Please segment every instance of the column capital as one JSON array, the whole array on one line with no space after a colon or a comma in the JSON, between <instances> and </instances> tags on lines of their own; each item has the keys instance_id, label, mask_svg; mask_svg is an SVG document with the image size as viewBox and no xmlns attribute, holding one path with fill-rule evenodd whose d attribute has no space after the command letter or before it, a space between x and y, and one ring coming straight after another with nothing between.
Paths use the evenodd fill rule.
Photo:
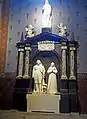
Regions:
<instances>
[{"instance_id":1,"label":"column capital","mask_svg":"<svg viewBox=\"0 0 87 119\"><path fill-rule=\"evenodd\" d=\"M74 47L70 47L70 51L75 51L77 49Z\"/></svg>"},{"instance_id":2,"label":"column capital","mask_svg":"<svg viewBox=\"0 0 87 119\"><path fill-rule=\"evenodd\" d=\"M26 52L27 51L31 51L31 48L29 47L25 47Z\"/></svg>"},{"instance_id":3,"label":"column capital","mask_svg":"<svg viewBox=\"0 0 87 119\"><path fill-rule=\"evenodd\" d=\"M25 50L23 48L20 48L17 50L21 52Z\"/></svg>"},{"instance_id":4,"label":"column capital","mask_svg":"<svg viewBox=\"0 0 87 119\"><path fill-rule=\"evenodd\" d=\"M62 51L63 50L66 50L67 48L67 46L61 46Z\"/></svg>"}]
</instances>

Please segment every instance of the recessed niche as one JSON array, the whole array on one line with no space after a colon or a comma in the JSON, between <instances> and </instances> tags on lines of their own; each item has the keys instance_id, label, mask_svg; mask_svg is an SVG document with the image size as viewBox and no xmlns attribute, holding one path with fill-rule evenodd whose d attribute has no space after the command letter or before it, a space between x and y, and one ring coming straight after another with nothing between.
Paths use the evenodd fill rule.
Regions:
<instances>
[{"instance_id":1,"label":"recessed niche","mask_svg":"<svg viewBox=\"0 0 87 119\"><path fill-rule=\"evenodd\" d=\"M62 0L59 0L60 5L62 2Z\"/></svg>"},{"instance_id":2,"label":"recessed niche","mask_svg":"<svg viewBox=\"0 0 87 119\"><path fill-rule=\"evenodd\" d=\"M63 15L61 14L63 13L59 12L59 16Z\"/></svg>"},{"instance_id":3,"label":"recessed niche","mask_svg":"<svg viewBox=\"0 0 87 119\"><path fill-rule=\"evenodd\" d=\"M36 25L37 20L35 17L34 22Z\"/></svg>"},{"instance_id":4,"label":"recessed niche","mask_svg":"<svg viewBox=\"0 0 87 119\"><path fill-rule=\"evenodd\" d=\"M84 18L85 22L87 22L87 16L85 17Z\"/></svg>"},{"instance_id":5,"label":"recessed niche","mask_svg":"<svg viewBox=\"0 0 87 119\"><path fill-rule=\"evenodd\" d=\"M13 42L12 41L12 38L10 36L9 38L9 43Z\"/></svg>"},{"instance_id":6,"label":"recessed niche","mask_svg":"<svg viewBox=\"0 0 87 119\"><path fill-rule=\"evenodd\" d=\"M29 14L31 13L27 13L26 15L27 19L29 18Z\"/></svg>"},{"instance_id":7,"label":"recessed niche","mask_svg":"<svg viewBox=\"0 0 87 119\"><path fill-rule=\"evenodd\" d=\"M37 8L35 8L35 12L37 12Z\"/></svg>"},{"instance_id":8,"label":"recessed niche","mask_svg":"<svg viewBox=\"0 0 87 119\"><path fill-rule=\"evenodd\" d=\"M10 28L11 32L13 28L11 24Z\"/></svg>"},{"instance_id":9,"label":"recessed niche","mask_svg":"<svg viewBox=\"0 0 87 119\"><path fill-rule=\"evenodd\" d=\"M13 14L11 14L11 20L13 20Z\"/></svg>"},{"instance_id":10,"label":"recessed niche","mask_svg":"<svg viewBox=\"0 0 87 119\"><path fill-rule=\"evenodd\" d=\"M19 12L20 14L22 9L20 8L19 8Z\"/></svg>"},{"instance_id":11,"label":"recessed niche","mask_svg":"<svg viewBox=\"0 0 87 119\"><path fill-rule=\"evenodd\" d=\"M68 17L68 22L70 22L70 17Z\"/></svg>"},{"instance_id":12,"label":"recessed niche","mask_svg":"<svg viewBox=\"0 0 87 119\"><path fill-rule=\"evenodd\" d=\"M11 54L11 50L8 50L8 56Z\"/></svg>"},{"instance_id":13,"label":"recessed niche","mask_svg":"<svg viewBox=\"0 0 87 119\"><path fill-rule=\"evenodd\" d=\"M79 16L79 12L76 12L76 16Z\"/></svg>"},{"instance_id":14,"label":"recessed niche","mask_svg":"<svg viewBox=\"0 0 87 119\"><path fill-rule=\"evenodd\" d=\"M85 6L84 4L84 9L87 10L87 3Z\"/></svg>"},{"instance_id":15,"label":"recessed niche","mask_svg":"<svg viewBox=\"0 0 87 119\"><path fill-rule=\"evenodd\" d=\"M78 4L78 0L76 0L76 4Z\"/></svg>"},{"instance_id":16,"label":"recessed niche","mask_svg":"<svg viewBox=\"0 0 87 119\"><path fill-rule=\"evenodd\" d=\"M85 33L87 36L87 29L85 29Z\"/></svg>"},{"instance_id":17,"label":"recessed niche","mask_svg":"<svg viewBox=\"0 0 87 119\"><path fill-rule=\"evenodd\" d=\"M18 20L19 25L21 22L21 20Z\"/></svg>"},{"instance_id":18,"label":"recessed niche","mask_svg":"<svg viewBox=\"0 0 87 119\"><path fill-rule=\"evenodd\" d=\"M11 67L10 66L9 62L8 64L7 62L7 68Z\"/></svg>"},{"instance_id":19,"label":"recessed niche","mask_svg":"<svg viewBox=\"0 0 87 119\"><path fill-rule=\"evenodd\" d=\"M80 27L80 25L78 24L76 24L77 29L81 28Z\"/></svg>"},{"instance_id":20,"label":"recessed niche","mask_svg":"<svg viewBox=\"0 0 87 119\"><path fill-rule=\"evenodd\" d=\"M79 41L80 39L79 35L78 37L77 35L76 40Z\"/></svg>"},{"instance_id":21,"label":"recessed niche","mask_svg":"<svg viewBox=\"0 0 87 119\"><path fill-rule=\"evenodd\" d=\"M20 32L17 32L18 37L20 34Z\"/></svg>"},{"instance_id":22,"label":"recessed niche","mask_svg":"<svg viewBox=\"0 0 87 119\"><path fill-rule=\"evenodd\" d=\"M68 12L70 10L70 6L68 6Z\"/></svg>"}]
</instances>

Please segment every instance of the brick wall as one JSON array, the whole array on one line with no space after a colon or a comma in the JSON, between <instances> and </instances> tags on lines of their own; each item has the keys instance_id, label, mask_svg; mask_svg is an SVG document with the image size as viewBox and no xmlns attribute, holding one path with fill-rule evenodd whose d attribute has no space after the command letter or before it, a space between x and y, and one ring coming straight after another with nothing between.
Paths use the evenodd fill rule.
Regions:
<instances>
[{"instance_id":1,"label":"brick wall","mask_svg":"<svg viewBox=\"0 0 87 119\"><path fill-rule=\"evenodd\" d=\"M8 24L9 10L9 4L10 0L6 1L8 0L2 0L0 4L1 4L0 7L1 11L0 9L1 13L0 24L0 73L3 72L4 72L5 68L6 59L6 55L7 41L8 28Z\"/></svg>"}]
</instances>

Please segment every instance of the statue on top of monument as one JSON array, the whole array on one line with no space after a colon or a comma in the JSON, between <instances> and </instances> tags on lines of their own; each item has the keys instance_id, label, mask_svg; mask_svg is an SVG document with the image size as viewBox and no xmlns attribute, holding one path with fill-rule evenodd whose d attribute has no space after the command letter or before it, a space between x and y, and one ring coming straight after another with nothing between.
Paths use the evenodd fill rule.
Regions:
<instances>
[{"instance_id":1,"label":"statue on top of monument","mask_svg":"<svg viewBox=\"0 0 87 119\"><path fill-rule=\"evenodd\" d=\"M45 4L43 5L42 12L42 28L51 28L52 24L51 21L52 23L52 10L51 6L48 1L49 0L45 0Z\"/></svg>"},{"instance_id":2,"label":"statue on top of monument","mask_svg":"<svg viewBox=\"0 0 87 119\"><path fill-rule=\"evenodd\" d=\"M67 28L62 22L58 25L59 31L59 36L66 38L67 34L67 30L66 32Z\"/></svg>"},{"instance_id":3,"label":"statue on top of monument","mask_svg":"<svg viewBox=\"0 0 87 119\"><path fill-rule=\"evenodd\" d=\"M26 33L25 38L25 39L29 37L34 37L35 34L34 27L31 25L27 26L25 28Z\"/></svg>"}]
</instances>

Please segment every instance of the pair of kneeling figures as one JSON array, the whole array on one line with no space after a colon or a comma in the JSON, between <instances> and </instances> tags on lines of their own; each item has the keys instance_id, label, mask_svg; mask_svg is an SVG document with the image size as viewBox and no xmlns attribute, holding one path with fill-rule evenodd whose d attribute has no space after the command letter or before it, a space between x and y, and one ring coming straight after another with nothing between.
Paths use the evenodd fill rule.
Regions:
<instances>
[{"instance_id":1,"label":"pair of kneeling figures","mask_svg":"<svg viewBox=\"0 0 87 119\"><path fill-rule=\"evenodd\" d=\"M44 80L45 74L45 69L40 60L38 60L37 59L36 64L33 68L33 72L32 76L34 79L34 92L41 93L39 92L44 92L44 90L42 89L46 88L47 93L53 94L57 93L57 75L56 77L57 72L57 68L56 68L54 63L52 62L50 66L47 71L48 75L48 85L46 84Z\"/></svg>"}]
</instances>

